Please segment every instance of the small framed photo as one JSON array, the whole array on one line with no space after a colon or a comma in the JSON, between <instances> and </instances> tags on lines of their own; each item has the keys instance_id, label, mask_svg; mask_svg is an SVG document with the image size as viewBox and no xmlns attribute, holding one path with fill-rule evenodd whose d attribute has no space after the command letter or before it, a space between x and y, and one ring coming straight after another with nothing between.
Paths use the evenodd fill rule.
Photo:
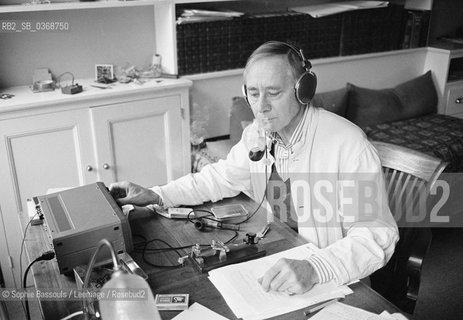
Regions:
<instances>
[{"instance_id":1,"label":"small framed photo","mask_svg":"<svg viewBox=\"0 0 463 320\"><path fill-rule=\"evenodd\" d=\"M114 69L113 65L109 64L96 64L95 67L95 73L96 81L102 83L111 83L115 81L114 76Z\"/></svg>"}]
</instances>

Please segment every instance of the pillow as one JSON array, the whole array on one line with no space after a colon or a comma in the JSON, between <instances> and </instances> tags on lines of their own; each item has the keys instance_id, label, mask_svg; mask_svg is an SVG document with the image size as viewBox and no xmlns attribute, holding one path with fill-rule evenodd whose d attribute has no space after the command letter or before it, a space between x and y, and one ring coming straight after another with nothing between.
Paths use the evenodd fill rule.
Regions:
<instances>
[{"instance_id":1,"label":"pillow","mask_svg":"<svg viewBox=\"0 0 463 320\"><path fill-rule=\"evenodd\" d=\"M423 75L399 85L395 88L395 93L405 107L404 112L404 118L411 118L437 112L438 99L436 89L432 77L431 71L428 71Z\"/></svg>"},{"instance_id":2,"label":"pillow","mask_svg":"<svg viewBox=\"0 0 463 320\"><path fill-rule=\"evenodd\" d=\"M232 104L230 118L230 140L235 143L239 141L241 137L243 131L242 122L252 122L254 118L253 112L247 103L244 97L234 97L232 100Z\"/></svg>"},{"instance_id":3,"label":"pillow","mask_svg":"<svg viewBox=\"0 0 463 320\"><path fill-rule=\"evenodd\" d=\"M344 117L346 115L347 103L347 88L341 88L341 89L320 93L315 94L311 104L315 107L323 108Z\"/></svg>"},{"instance_id":4,"label":"pillow","mask_svg":"<svg viewBox=\"0 0 463 320\"><path fill-rule=\"evenodd\" d=\"M418 77L403 83L393 88L377 90L364 88L356 86L350 83L347 84L348 98L346 118L360 126L363 127L380 123L391 122L420 116L431 113L437 112L437 93L432 78L431 71L428 72Z\"/></svg>"}]
</instances>

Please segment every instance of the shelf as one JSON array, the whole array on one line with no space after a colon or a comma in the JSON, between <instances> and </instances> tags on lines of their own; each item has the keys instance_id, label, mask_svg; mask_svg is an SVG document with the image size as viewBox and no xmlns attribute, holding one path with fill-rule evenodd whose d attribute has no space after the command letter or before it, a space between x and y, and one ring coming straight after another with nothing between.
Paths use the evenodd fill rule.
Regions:
<instances>
[{"instance_id":1,"label":"shelf","mask_svg":"<svg viewBox=\"0 0 463 320\"><path fill-rule=\"evenodd\" d=\"M151 0L118 1L114 0L115 1L95 1L73 2L55 2L48 4L28 4L6 5L0 5L0 13L30 12L47 11L66 10L85 9L108 8L128 7L143 6L148 6L152 5L157 1Z\"/></svg>"},{"instance_id":2,"label":"shelf","mask_svg":"<svg viewBox=\"0 0 463 320\"><path fill-rule=\"evenodd\" d=\"M13 95L12 99L0 100L0 116L3 117L7 113L34 108L46 106L63 108L63 104L69 106L90 101L96 101L99 99L108 103L109 98L138 94L149 93L183 87L190 87L193 83L187 79L178 79L156 78L150 80L143 84L130 83L126 84L122 84L117 82L112 85L110 89L102 89L91 86L95 81L92 79L79 79L75 81L83 86L83 92L72 95L62 94L61 90L57 89L53 91L45 92L33 93L29 86L19 86L1 89L0 93L7 93Z\"/></svg>"},{"instance_id":3,"label":"shelf","mask_svg":"<svg viewBox=\"0 0 463 320\"><path fill-rule=\"evenodd\" d=\"M160 0L129 0L125 1L113 0L87 1L55 1L51 0L52 3L46 4L34 4L26 3L32 0L24 0L24 4L0 5L0 13L34 12L45 11L72 10L107 8L135 7L140 6L152 6L157 3L164 2L169 2L173 4L179 4L203 2L215 2L234 1L232 0L203 0L199 1L191 0L174 0L170 1Z\"/></svg>"}]
</instances>

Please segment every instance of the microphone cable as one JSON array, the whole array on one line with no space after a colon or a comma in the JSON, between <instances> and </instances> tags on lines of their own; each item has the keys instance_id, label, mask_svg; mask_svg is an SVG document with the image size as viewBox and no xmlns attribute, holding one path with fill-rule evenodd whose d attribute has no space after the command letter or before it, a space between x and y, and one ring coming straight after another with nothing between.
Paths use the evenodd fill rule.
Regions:
<instances>
[{"instance_id":1,"label":"microphone cable","mask_svg":"<svg viewBox=\"0 0 463 320\"><path fill-rule=\"evenodd\" d=\"M31 262L26 269L24 274L22 287L25 291L26 286L27 276L29 271L33 264L39 261L47 261L53 259L55 256L55 252L52 250L50 250L45 252L40 256ZM30 320L30 312L29 307L27 294L25 294L24 300L25 298L26 314L27 320Z\"/></svg>"}]
</instances>

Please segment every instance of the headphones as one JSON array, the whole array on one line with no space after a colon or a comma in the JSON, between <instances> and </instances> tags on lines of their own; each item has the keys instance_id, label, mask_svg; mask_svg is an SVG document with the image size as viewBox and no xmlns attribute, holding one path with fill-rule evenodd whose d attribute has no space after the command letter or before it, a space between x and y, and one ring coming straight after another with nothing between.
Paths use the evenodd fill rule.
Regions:
<instances>
[{"instance_id":1,"label":"headphones","mask_svg":"<svg viewBox=\"0 0 463 320\"><path fill-rule=\"evenodd\" d=\"M312 99L315 93L317 84L317 78L315 74L311 71L312 65L309 60L305 58L302 49L296 47L291 44L285 42L275 41L270 41L265 43L260 47L268 45L273 44L286 47L290 49L298 56L303 67L305 71L298 79L294 87L295 93L296 98L299 103L304 104L308 104ZM247 89L245 83L242 87L243 94L247 103L250 105L247 95Z\"/></svg>"}]
</instances>

